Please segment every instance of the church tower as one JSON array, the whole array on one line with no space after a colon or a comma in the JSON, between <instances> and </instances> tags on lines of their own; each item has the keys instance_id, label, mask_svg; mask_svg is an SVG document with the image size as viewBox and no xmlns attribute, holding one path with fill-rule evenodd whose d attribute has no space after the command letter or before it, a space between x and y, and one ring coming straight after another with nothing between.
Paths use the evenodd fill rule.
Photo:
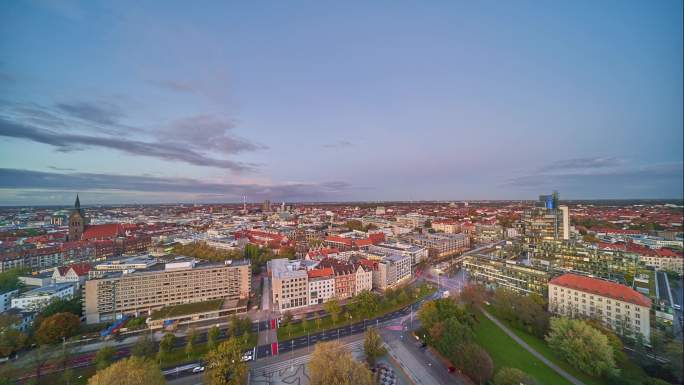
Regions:
<instances>
[{"instance_id":1,"label":"church tower","mask_svg":"<svg viewBox=\"0 0 684 385\"><path fill-rule=\"evenodd\" d=\"M69 224L68 241L76 241L80 240L84 231L86 219L83 211L80 206L80 201L78 195L77 195L74 207L69 217Z\"/></svg>"}]
</instances>

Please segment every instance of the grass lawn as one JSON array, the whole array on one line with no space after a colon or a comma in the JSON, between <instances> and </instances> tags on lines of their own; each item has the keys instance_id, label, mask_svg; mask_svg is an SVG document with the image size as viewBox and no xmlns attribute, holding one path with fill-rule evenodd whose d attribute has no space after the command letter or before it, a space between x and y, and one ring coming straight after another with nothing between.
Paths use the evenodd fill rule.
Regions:
<instances>
[{"instance_id":1,"label":"grass lawn","mask_svg":"<svg viewBox=\"0 0 684 385\"><path fill-rule=\"evenodd\" d=\"M531 376L541 385L572 385L571 383L540 361L511 338L495 324L483 315L478 316L479 322L475 327L476 342L488 351L494 363L496 373L499 368L506 367L510 367L519 369Z\"/></svg>"},{"instance_id":2,"label":"grass lawn","mask_svg":"<svg viewBox=\"0 0 684 385\"><path fill-rule=\"evenodd\" d=\"M556 355L548 346L545 341L522 330L516 328L506 321L499 318L501 322L509 327L517 336L528 344L539 353L547 359L557 365L570 374L574 376L587 385L600 385L604 383L603 379L590 376L573 367L568 363ZM623 378L640 378L645 379L647 376L640 367L630 360L620 367ZM492 315L496 315L489 306L488 310Z\"/></svg>"}]
</instances>

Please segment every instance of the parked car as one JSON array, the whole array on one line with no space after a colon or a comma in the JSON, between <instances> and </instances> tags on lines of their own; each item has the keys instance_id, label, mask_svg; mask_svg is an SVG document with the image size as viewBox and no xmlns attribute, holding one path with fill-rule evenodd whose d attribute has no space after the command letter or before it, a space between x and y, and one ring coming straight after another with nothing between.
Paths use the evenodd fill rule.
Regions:
<instances>
[{"instance_id":1,"label":"parked car","mask_svg":"<svg viewBox=\"0 0 684 385\"><path fill-rule=\"evenodd\" d=\"M192 369L192 373L200 373L204 371L205 369L205 367L203 366L198 366Z\"/></svg>"}]
</instances>

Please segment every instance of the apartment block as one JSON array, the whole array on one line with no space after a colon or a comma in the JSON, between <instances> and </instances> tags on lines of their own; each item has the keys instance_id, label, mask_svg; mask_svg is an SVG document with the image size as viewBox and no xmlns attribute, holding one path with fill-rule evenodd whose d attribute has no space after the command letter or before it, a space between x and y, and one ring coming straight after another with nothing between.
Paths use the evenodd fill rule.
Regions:
<instances>
[{"instance_id":1,"label":"apartment block","mask_svg":"<svg viewBox=\"0 0 684 385\"><path fill-rule=\"evenodd\" d=\"M332 268L321 268L319 269L314 269L307 271L308 278L309 304L312 305L321 304L328 301L335 296L335 280Z\"/></svg>"},{"instance_id":2,"label":"apartment block","mask_svg":"<svg viewBox=\"0 0 684 385\"><path fill-rule=\"evenodd\" d=\"M427 234L411 236L407 238L410 243L424 247L428 249L431 256L438 257L446 256L452 254L469 247L470 243L469 239L464 233L454 234L440 234L442 233L432 234Z\"/></svg>"},{"instance_id":3,"label":"apartment block","mask_svg":"<svg viewBox=\"0 0 684 385\"><path fill-rule=\"evenodd\" d=\"M599 320L605 325L612 328L617 334L632 336L640 332L646 342L650 340L650 316L651 300L639 292L628 287L611 281L572 274L565 274L550 280L548 293L549 310L553 313L575 318L590 318Z\"/></svg>"},{"instance_id":4,"label":"apartment block","mask_svg":"<svg viewBox=\"0 0 684 385\"><path fill-rule=\"evenodd\" d=\"M397 254L411 257L411 262L413 266L427 259L429 253L426 247L403 242L385 242L370 247L368 251L381 253L387 255Z\"/></svg>"},{"instance_id":5,"label":"apartment block","mask_svg":"<svg viewBox=\"0 0 684 385\"><path fill-rule=\"evenodd\" d=\"M468 256L463 259L463 266L473 280L485 284L495 287L503 287L512 290L521 294L526 294L535 293L545 297L547 292L548 282L552 275L547 271L523 265L519 265L514 261L503 260L480 256Z\"/></svg>"},{"instance_id":6,"label":"apartment block","mask_svg":"<svg viewBox=\"0 0 684 385\"><path fill-rule=\"evenodd\" d=\"M272 294L272 300L273 306L281 312L303 307L308 306L309 288L307 269L299 269L287 259L281 258L279 259L274 259L268 262L268 270L271 278Z\"/></svg>"},{"instance_id":7,"label":"apartment block","mask_svg":"<svg viewBox=\"0 0 684 385\"><path fill-rule=\"evenodd\" d=\"M251 286L251 266L248 260L227 261L223 263L198 262L194 259L178 258L166 264L158 264L143 271L126 272L118 271L105 273L101 278L88 280L85 284L85 308L86 322L90 324L110 321L122 315L150 315L153 311L169 306L223 299L245 299L249 297Z\"/></svg>"}]
</instances>

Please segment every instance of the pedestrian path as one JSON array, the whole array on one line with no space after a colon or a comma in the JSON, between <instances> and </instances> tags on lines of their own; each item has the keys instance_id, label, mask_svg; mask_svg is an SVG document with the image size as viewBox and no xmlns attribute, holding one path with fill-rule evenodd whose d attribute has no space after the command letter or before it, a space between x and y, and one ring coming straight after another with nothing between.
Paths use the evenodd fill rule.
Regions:
<instances>
[{"instance_id":1,"label":"pedestrian path","mask_svg":"<svg viewBox=\"0 0 684 385\"><path fill-rule=\"evenodd\" d=\"M520 338L505 325L486 311L487 310L482 309L483 314L505 332L509 336L534 356L555 371L560 375L575 385L585 385L584 383L561 368L536 351Z\"/></svg>"}]
</instances>

